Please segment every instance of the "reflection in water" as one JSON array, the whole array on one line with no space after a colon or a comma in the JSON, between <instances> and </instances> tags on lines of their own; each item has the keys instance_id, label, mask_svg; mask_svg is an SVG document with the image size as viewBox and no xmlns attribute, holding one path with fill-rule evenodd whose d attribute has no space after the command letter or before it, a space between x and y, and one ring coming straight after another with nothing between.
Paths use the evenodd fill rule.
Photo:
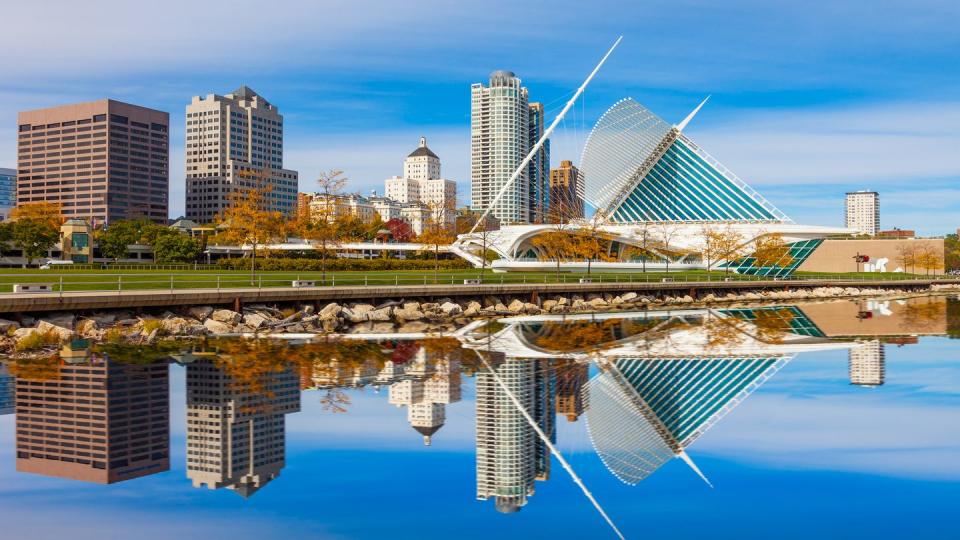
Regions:
<instances>
[{"instance_id":1,"label":"reflection in water","mask_svg":"<svg viewBox=\"0 0 960 540\"><path fill-rule=\"evenodd\" d=\"M386 402L405 410L407 423L429 446L447 422L447 406L462 401L462 375L475 376L476 454L476 498L493 499L496 511L517 513L535 493L536 482L549 481L557 414L574 423L584 416L591 443L609 472L624 482L635 486L673 458L681 459L706 480L687 452L693 443L800 352L849 349L849 383L873 388L885 383L884 346L917 343L911 332L958 335L959 303L949 298L923 298L909 301L861 301L761 308L526 317L474 323L451 336L347 336L309 341L271 340L210 340L188 351L140 348L110 344L90 348L83 342L71 343L52 358L21 359L0 367L0 415L16 411L16 470L107 484L169 470L169 356L186 368L187 476L195 487L228 488L248 498L278 476L285 465L285 415L300 411L300 391L316 392L326 412L350 413L350 389L387 387Z\"/></svg>"},{"instance_id":2,"label":"reflection in water","mask_svg":"<svg viewBox=\"0 0 960 540\"><path fill-rule=\"evenodd\" d=\"M187 411L187 476L192 480L194 487L206 486L211 489L228 488L247 498L278 476L285 465L285 414L300 411L300 395L297 376L291 366L279 371L264 371L257 374L255 381L237 379L218 363L204 358L187 364L186 389Z\"/></svg>"},{"instance_id":3,"label":"reflection in water","mask_svg":"<svg viewBox=\"0 0 960 540\"><path fill-rule=\"evenodd\" d=\"M103 357L92 355L84 347L68 347L62 351L58 364L51 370L32 372L43 377L31 378L31 372L21 373L16 382L16 467L19 471L106 484L127 480L169 470L169 368L167 362L152 362L141 364L119 364Z\"/></svg>"}]
</instances>

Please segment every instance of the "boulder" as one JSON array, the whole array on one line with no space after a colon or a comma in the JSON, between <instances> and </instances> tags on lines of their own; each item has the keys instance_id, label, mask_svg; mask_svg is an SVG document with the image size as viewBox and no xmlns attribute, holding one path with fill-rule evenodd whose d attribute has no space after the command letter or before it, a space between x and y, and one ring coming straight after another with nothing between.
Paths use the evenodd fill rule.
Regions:
<instances>
[{"instance_id":1,"label":"boulder","mask_svg":"<svg viewBox=\"0 0 960 540\"><path fill-rule=\"evenodd\" d=\"M383 307L385 308L376 309L372 310L366 314L367 320L378 323L387 322L392 321L392 307Z\"/></svg>"},{"instance_id":2,"label":"boulder","mask_svg":"<svg viewBox=\"0 0 960 540\"><path fill-rule=\"evenodd\" d=\"M4 319L0 319L0 334L7 335L16 330L20 327L19 323L12 321Z\"/></svg>"},{"instance_id":3,"label":"boulder","mask_svg":"<svg viewBox=\"0 0 960 540\"><path fill-rule=\"evenodd\" d=\"M342 308L339 304L335 303L330 303L320 310L318 314L321 321L325 321L337 318L341 312Z\"/></svg>"},{"instance_id":4,"label":"boulder","mask_svg":"<svg viewBox=\"0 0 960 540\"><path fill-rule=\"evenodd\" d=\"M525 309L525 303L515 298L507 307L507 310L513 313L522 313Z\"/></svg>"},{"instance_id":5,"label":"boulder","mask_svg":"<svg viewBox=\"0 0 960 540\"><path fill-rule=\"evenodd\" d=\"M76 333L80 336L86 338L100 338L101 332L96 320L92 319L81 319L76 325Z\"/></svg>"},{"instance_id":6,"label":"boulder","mask_svg":"<svg viewBox=\"0 0 960 540\"><path fill-rule=\"evenodd\" d=\"M634 292L628 292L621 295L620 296L623 302L628 302L632 301L636 299L638 295Z\"/></svg>"},{"instance_id":7,"label":"boulder","mask_svg":"<svg viewBox=\"0 0 960 540\"><path fill-rule=\"evenodd\" d=\"M210 318L204 321L203 325L208 332L215 335L231 333L233 329L231 326L223 322Z\"/></svg>"},{"instance_id":8,"label":"boulder","mask_svg":"<svg viewBox=\"0 0 960 540\"><path fill-rule=\"evenodd\" d=\"M341 317L342 317L349 322L354 323L361 323L367 321L367 312L357 312L352 308L343 308L340 313Z\"/></svg>"},{"instance_id":9,"label":"boulder","mask_svg":"<svg viewBox=\"0 0 960 540\"><path fill-rule=\"evenodd\" d=\"M57 313L44 317L41 321L45 321L52 325L73 330L77 318L71 313Z\"/></svg>"},{"instance_id":10,"label":"boulder","mask_svg":"<svg viewBox=\"0 0 960 540\"><path fill-rule=\"evenodd\" d=\"M376 322L371 324L370 331L373 333L392 333L394 330L394 324L391 322Z\"/></svg>"},{"instance_id":11,"label":"boulder","mask_svg":"<svg viewBox=\"0 0 960 540\"><path fill-rule=\"evenodd\" d=\"M695 301L693 297L689 295L684 295L683 297L679 298L679 301L683 303L692 303Z\"/></svg>"},{"instance_id":12,"label":"boulder","mask_svg":"<svg viewBox=\"0 0 960 540\"><path fill-rule=\"evenodd\" d=\"M116 315L113 313L98 313L87 317L91 320L95 321L98 326L102 327L109 326L115 323L117 319Z\"/></svg>"},{"instance_id":13,"label":"boulder","mask_svg":"<svg viewBox=\"0 0 960 540\"><path fill-rule=\"evenodd\" d=\"M467 305L462 314L466 317L474 317L480 314L482 307L480 303L475 301L469 301Z\"/></svg>"},{"instance_id":14,"label":"boulder","mask_svg":"<svg viewBox=\"0 0 960 540\"><path fill-rule=\"evenodd\" d=\"M554 307L558 306L558 302L555 300L544 300L542 303L542 307L544 311L552 311Z\"/></svg>"},{"instance_id":15,"label":"boulder","mask_svg":"<svg viewBox=\"0 0 960 540\"><path fill-rule=\"evenodd\" d=\"M74 330L52 324L45 320L41 320L37 325L35 329L37 332L44 333L52 332L58 337L60 341L65 341L70 339L73 335L73 331Z\"/></svg>"},{"instance_id":16,"label":"boulder","mask_svg":"<svg viewBox=\"0 0 960 540\"><path fill-rule=\"evenodd\" d=\"M376 308L372 305L368 304L354 304L350 309L353 313L358 314L364 314L374 310Z\"/></svg>"},{"instance_id":17,"label":"boulder","mask_svg":"<svg viewBox=\"0 0 960 540\"><path fill-rule=\"evenodd\" d=\"M398 308L394 310L393 315L396 320L400 322L413 321L417 321L422 319L426 316L420 309L408 309L404 307L402 308Z\"/></svg>"},{"instance_id":18,"label":"boulder","mask_svg":"<svg viewBox=\"0 0 960 540\"><path fill-rule=\"evenodd\" d=\"M230 325L236 325L241 321L242 315L234 311L225 309L214 310L210 316L213 321L219 322Z\"/></svg>"},{"instance_id":19,"label":"boulder","mask_svg":"<svg viewBox=\"0 0 960 540\"><path fill-rule=\"evenodd\" d=\"M187 310L189 315L194 318L201 322L202 322L209 318L214 311L213 307L207 306L195 306L191 307Z\"/></svg>"},{"instance_id":20,"label":"boulder","mask_svg":"<svg viewBox=\"0 0 960 540\"><path fill-rule=\"evenodd\" d=\"M35 332L35 328L17 328L13 333L13 337L16 342L30 335Z\"/></svg>"},{"instance_id":21,"label":"boulder","mask_svg":"<svg viewBox=\"0 0 960 540\"><path fill-rule=\"evenodd\" d=\"M524 312L528 314L536 314L540 312L540 308L536 304L530 303L524 303Z\"/></svg>"},{"instance_id":22,"label":"boulder","mask_svg":"<svg viewBox=\"0 0 960 540\"><path fill-rule=\"evenodd\" d=\"M268 319L262 315L258 313L251 313L243 316L242 320L244 325L249 327L254 330L260 329L262 327L268 322Z\"/></svg>"},{"instance_id":23,"label":"boulder","mask_svg":"<svg viewBox=\"0 0 960 540\"><path fill-rule=\"evenodd\" d=\"M609 303L601 297L597 297L590 299L587 303L594 308L598 308L606 306Z\"/></svg>"},{"instance_id":24,"label":"boulder","mask_svg":"<svg viewBox=\"0 0 960 540\"><path fill-rule=\"evenodd\" d=\"M462 313L463 309L457 304L450 302L446 302L441 304L439 308L441 312L445 315L449 317L458 315Z\"/></svg>"}]
</instances>

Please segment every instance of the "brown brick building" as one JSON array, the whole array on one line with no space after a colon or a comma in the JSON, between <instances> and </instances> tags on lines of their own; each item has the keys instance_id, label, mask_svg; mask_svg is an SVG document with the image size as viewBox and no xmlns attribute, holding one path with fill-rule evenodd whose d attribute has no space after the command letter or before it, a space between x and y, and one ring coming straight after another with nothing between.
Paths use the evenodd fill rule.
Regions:
<instances>
[{"instance_id":1,"label":"brown brick building","mask_svg":"<svg viewBox=\"0 0 960 540\"><path fill-rule=\"evenodd\" d=\"M169 180L169 113L107 99L97 101L22 112L18 113L18 153L17 204L46 201L61 203L66 218L94 219L98 225L106 221L144 217L164 223L168 216Z\"/></svg>"},{"instance_id":2,"label":"brown brick building","mask_svg":"<svg viewBox=\"0 0 960 540\"><path fill-rule=\"evenodd\" d=\"M559 168L551 169L549 181L550 197L550 213L551 221L556 222L562 219L566 221L573 218L584 218L583 200L578 195L578 191L582 191L582 186L578 185L582 182L579 171L569 160L562 160Z\"/></svg>"},{"instance_id":3,"label":"brown brick building","mask_svg":"<svg viewBox=\"0 0 960 540\"><path fill-rule=\"evenodd\" d=\"M16 378L16 471L106 484L127 480L169 470L169 365L165 362L140 365L126 365L95 357L66 358L53 379Z\"/></svg>"}]
</instances>

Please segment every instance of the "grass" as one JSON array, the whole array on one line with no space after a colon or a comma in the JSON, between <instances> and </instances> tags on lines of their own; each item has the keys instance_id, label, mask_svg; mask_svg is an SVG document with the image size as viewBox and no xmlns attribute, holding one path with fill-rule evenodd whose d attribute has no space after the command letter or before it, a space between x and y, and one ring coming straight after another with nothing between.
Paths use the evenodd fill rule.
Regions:
<instances>
[{"instance_id":1,"label":"grass","mask_svg":"<svg viewBox=\"0 0 960 540\"><path fill-rule=\"evenodd\" d=\"M596 273L561 273L558 278L556 272L530 272L494 273L489 270L441 270L436 272L429 270L405 271L344 271L328 272L323 284L321 272L297 272L281 271L259 272L251 284L250 271L187 270L73 270L67 271L28 269L0 269L0 292L11 292L13 283L52 283L55 291L59 291L62 279L63 291L159 290L196 288L289 287L292 280L314 280L320 285L355 286L436 284L462 284L464 279L481 279L486 283L535 283L576 282L580 279L589 277L596 282L659 282L666 277L679 282L689 281L756 280L761 278L717 271L692 270L676 272ZM808 280L825 279L886 279L895 280L934 277L899 273L866 273L826 274L797 272L792 279Z\"/></svg>"}]
</instances>

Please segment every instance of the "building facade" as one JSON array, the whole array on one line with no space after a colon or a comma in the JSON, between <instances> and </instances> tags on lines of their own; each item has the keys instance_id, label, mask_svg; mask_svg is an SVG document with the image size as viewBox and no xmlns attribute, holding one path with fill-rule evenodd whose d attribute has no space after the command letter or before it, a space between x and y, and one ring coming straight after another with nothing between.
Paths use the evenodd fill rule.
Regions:
<instances>
[{"instance_id":1,"label":"building facade","mask_svg":"<svg viewBox=\"0 0 960 540\"><path fill-rule=\"evenodd\" d=\"M9 372L5 365L0 364L0 415L13 414L15 407L15 379Z\"/></svg>"},{"instance_id":2,"label":"building facade","mask_svg":"<svg viewBox=\"0 0 960 540\"><path fill-rule=\"evenodd\" d=\"M0 168L0 222L10 217L10 210L16 206L16 179L17 171L14 169Z\"/></svg>"},{"instance_id":3,"label":"building facade","mask_svg":"<svg viewBox=\"0 0 960 540\"><path fill-rule=\"evenodd\" d=\"M471 86L471 209L482 212L488 208L525 158L531 146L530 107L527 88L523 87L519 78L509 71L497 71L491 74L488 87L479 82ZM532 223L531 200L536 198L536 194L531 194L530 168L520 172L519 177L491 209L492 213L503 225Z\"/></svg>"},{"instance_id":4,"label":"building facade","mask_svg":"<svg viewBox=\"0 0 960 540\"><path fill-rule=\"evenodd\" d=\"M60 355L64 362L46 379L21 376L16 379L17 471L105 484L128 480L169 470L169 367L167 362L144 364L122 364L94 356L81 347L66 346Z\"/></svg>"},{"instance_id":5,"label":"building facade","mask_svg":"<svg viewBox=\"0 0 960 540\"><path fill-rule=\"evenodd\" d=\"M848 351L849 371L850 384L860 386L871 387L883 385L885 381L885 355L884 344L879 340L860 341L859 343Z\"/></svg>"},{"instance_id":6,"label":"building facade","mask_svg":"<svg viewBox=\"0 0 960 540\"><path fill-rule=\"evenodd\" d=\"M299 378L296 372L290 367L281 372L266 371L253 376L254 380L241 381L213 362L205 359L187 364L187 475L195 487L205 486L211 489L227 488L247 498L278 476L285 465L285 415L300 410Z\"/></svg>"},{"instance_id":7,"label":"building facade","mask_svg":"<svg viewBox=\"0 0 960 540\"><path fill-rule=\"evenodd\" d=\"M385 193L387 198L404 204L422 204L431 208L431 218L436 222L450 225L454 223L457 193L455 181L441 178L441 163L439 157L427 147L426 137L421 137L418 147L404 159L404 173L402 177L395 176L385 180Z\"/></svg>"},{"instance_id":8,"label":"building facade","mask_svg":"<svg viewBox=\"0 0 960 540\"><path fill-rule=\"evenodd\" d=\"M859 191L846 193L845 220L846 227L871 236L876 235L880 229L879 193L871 191Z\"/></svg>"},{"instance_id":9,"label":"building facade","mask_svg":"<svg viewBox=\"0 0 960 540\"><path fill-rule=\"evenodd\" d=\"M18 113L18 153L17 204L44 202L60 203L64 217L91 220L96 225L119 219L147 218L164 224L168 217L169 181L169 113L107 99L97 101L22 112Z\"/></svg>"},{"instance_id":10,"label":"building facade","mask_svg":"<svg viewBox=\"0 0 960 540\"><path fill-rule=\"evenodd\" d=\"M283 117L275 106L245 85L232 92L223 96L212 94L205 97L195 96L186 108L186 217L199 223L211 223L230 203L231 194L238 190L265 186L269 191L266 196L267 209L291 215L297 206L298 172L283 168Z\"/></svg>"},{"instance_id":11,"label":"building facade","mask_svg":"<svg viewBox=\"0 0 960 540\"><path fill-rule=\"evenodd\" d=\"M561 222L584 217L584 205L582 197L583 189L579 169L568 160L562 160L559 168L551 169L549 183L550 196L548 218L548 222Z\"/></svg>"},{"instance_id":12,"label":"building facade","mask_svg":"<svg viewBox=\"0 0 960 540\"><path fill-rule=\"evenodd\" d=\"M530 200L528 206L530 213L530 221L534 223L546 223L551 194L549 185L550 171L550 143L548 139L534 155L528 165L527 175L530 185L529 190ZM544 108L542 103L533 102L528 105L528 148L533 148L542 136L544 132Z\"/></svg>"}]
</instances>

